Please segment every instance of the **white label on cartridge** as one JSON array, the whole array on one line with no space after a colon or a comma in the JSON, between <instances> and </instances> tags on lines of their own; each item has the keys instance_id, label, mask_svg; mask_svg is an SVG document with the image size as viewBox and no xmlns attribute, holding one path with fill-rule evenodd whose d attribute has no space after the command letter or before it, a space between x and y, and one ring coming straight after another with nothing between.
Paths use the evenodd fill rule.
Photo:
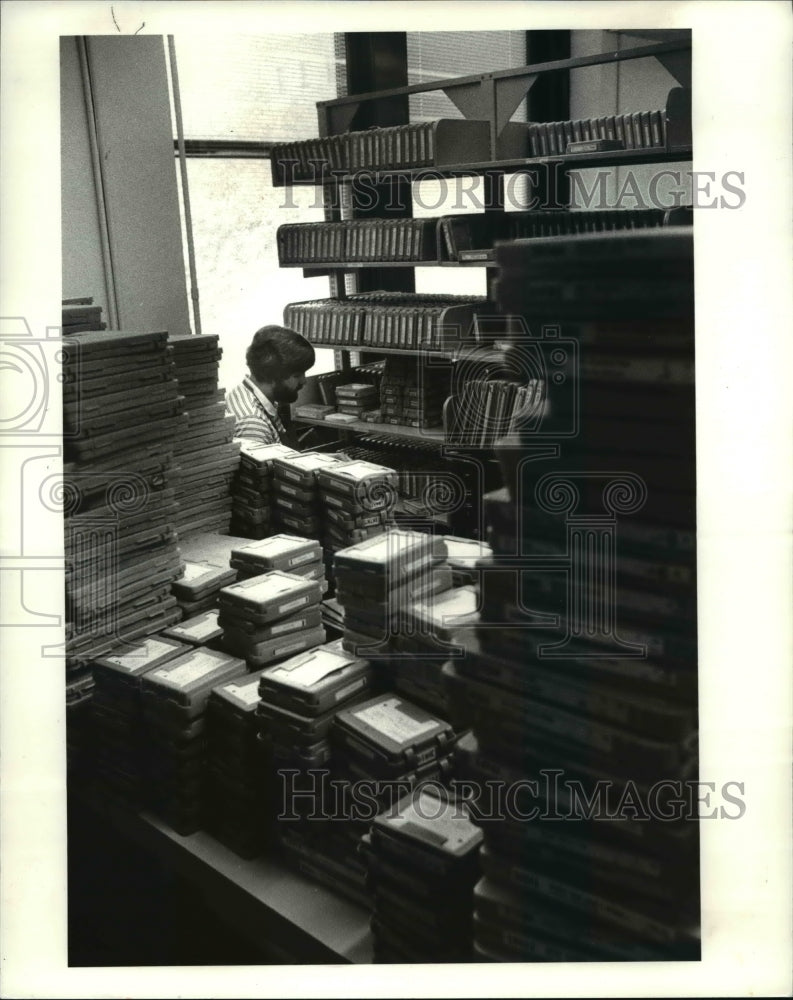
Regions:
<instances>
[{"instance_id":1,"label":"white label on cartridge","mask_svg":"<svg viewBox=\"0 0 793 1000\"><path fill-rule=\"evenodd\" d=\"M243 686L235 684L231 684L222 689L237 697L247 705L257 704L260 699L258 689L259 683L258 679Z\"/></svg>"},{"instance_id":2,"label":"white label on cartridge","mask_svg":"<svg viewBox=\"0 0 793 1000\"><path fill-rule=\"evenodd\" d=\"M135 669L147 661L161 655L166 652L173 652L173 646L155 638L148 638L131 652L123 655L108 656L107 660L121 669L130 671Z\"/></svg>"},{"instance_id":3,"label":"white label on cartridge","mask_svg":"<svg viewBox=\"0 0 793 1000\"><path fill-rule=\"evenodd\" d=\"M281 634L299 629L306 625L306 618L296 620L279 624L273 625L271 629L271 635L275 636Z\"/></svg>"},{"instance_id":4,"label":"white label on cartridge","mask_svg":"<svg viewBox=\"0 0 793 1000\"><path fill-rule=\"evenodd\" d=\"M333 653L326 650L314 652L305 662L297 664L290 669L285 665L278 672L292 684L307 688L322 680L350 663L349 657Z\"/></svg>"},{"instance_id":5,"label":"white label on cartridge","mask_svg":"<svg viewBox=\"0 0 793 1000\"><path fill-rule=\"evenodd\" d=\"M166 678L171 684L182 687L209 674L219 666L222 661L204 652L198 652L186 662L171 670L164 668L159 669L153 672L152 676Z\"/></svg>"},{"instance_id":6,"label":"white label on cartridge","mask_svg":"<svg viewBox=\"0 0 793 1000\"><path fill-rule=\"evenodd\" d=\"M434 730L438 723L432 719L421 721L414 718L402 711L399 707L402 703L400 699L394 698L385 700L358 712L353 713L354 717L376 729L395 742L402 743L410 742L423 734Z\"/></svg>"},{"instance_id":7,"label":"white label on cartridge","mask_svg":"<svg viewBox=\"0 0 793 1000\"><path fill-rule=\"evenodd\" d=\"M334 696L334 700L337 702L347 697L359 689L365 686L367 678L363 677L338 690Z\"/></svg>"},{"instance_id":8,"label":"white label on cartridge","mask_svg":"<svg viewBox=\"0 0 793 1000\"><path fill-rule=\"evenodd\" d=\"M289 565L292 566L298 565L305 562L314 560L317 558L316 551L312 550L298 556L292 557L289 561Z\"/></svg>"},{"instance_id":9,"label":"white label on cartridge","mask_svg":"<svg viewBox=\"0 0 793 1000\"><path fill-rule=\"evenodd\" d=\"M218 630L217 613L213 612L193 622L184 623L174 627L174 631L200 639L210 635Z\"/></svg>"},{"instance_id":10,"label":"white label on cartridge","mask_svg":"<svg viewBox=\"0 0 793 1000\"><path fill-rule=\"evenodd\" d=\"M310 599L310 595L305 595L297 599L286 603L278 608L279 613L283 614L303 606L308 603Z\"/></svg>"}]
</instances>

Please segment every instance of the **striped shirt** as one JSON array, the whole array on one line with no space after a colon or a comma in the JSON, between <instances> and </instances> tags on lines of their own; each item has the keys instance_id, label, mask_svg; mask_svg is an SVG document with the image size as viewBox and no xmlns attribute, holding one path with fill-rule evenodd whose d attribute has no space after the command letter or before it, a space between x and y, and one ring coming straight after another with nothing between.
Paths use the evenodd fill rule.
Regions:
<instances>
[{"instance_id":1,"label":"striped shirt","mask_svg":"<svg viewBox=\"0 0 793 1000\"><path fill-rule=\"evenodd\" d=\"M267 444L285 443L288 435L275 406L253 382L250 378L246 377L242 383L226 393L226 413L235 417L235 437Z\"/></svg>"}]
</instances>

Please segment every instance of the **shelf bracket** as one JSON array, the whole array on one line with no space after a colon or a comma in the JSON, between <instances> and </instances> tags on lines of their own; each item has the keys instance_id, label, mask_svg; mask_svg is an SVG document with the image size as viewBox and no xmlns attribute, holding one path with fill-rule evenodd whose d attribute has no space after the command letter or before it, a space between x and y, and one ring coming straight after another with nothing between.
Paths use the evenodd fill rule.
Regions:
<instances>
[{"instance_id":1,"label":"shelf bracket","mask_svg":"<svg viewBox=\"0 0 793 1000\"><path fill-rule=\"evenodd\" d=\"M325 108L328 120L330 134L337 134L349 131L353 121L357 114L360 107L360 102L337 105L332 105Z\"/></svg>"},{"instance_id":2,"label":"shelf bracket","mask_svg":"<svg viewBox=\"0 0 793 1000\"><path fill-rule=\"evenodd\" d=\"M497 136L500 136L520 103L525 97L538 78L538 74L528 74L524 76L496 79L496 122Z\"/></svg>"},{"instance_id":3,"label":"shelf bracket","mask_svg":"<svg viewBox=\"0 0 793 1000\"><path fill-rule=\"evenodd\" d=\"M485 120L489 118L489 108L486 90L482 85L481 80L476 82L442 88L444 94L451 100L466 119L476 119Z\"/></svg>"},{"instance_id":4,"label":"shelf bracket","mask_svg":"<svg viewBox=\"0 0 793 1000\"><path fill-rule=\"evenodd\" d=\"M656 59L675 79L679 85L687 89L691 88L691 77L692 73L691 60L691 53L688 51L684 52L672 52L655 54Z\"/></svg>"}]
</instances>

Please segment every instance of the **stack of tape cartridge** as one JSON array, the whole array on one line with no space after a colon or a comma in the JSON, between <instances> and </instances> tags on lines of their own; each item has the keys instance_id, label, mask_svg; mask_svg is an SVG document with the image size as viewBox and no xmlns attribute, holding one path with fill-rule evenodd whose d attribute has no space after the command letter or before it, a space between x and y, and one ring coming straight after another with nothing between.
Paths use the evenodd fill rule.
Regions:
<instances>
[{"instance_id":1,"label":"stack of tape cartridge","mask_svg":"<svg viewBox=\"0 0 793 1000\"><path fill-rule=\"evenodd\" d=\"M144 674L141 681L146 753L150 780L151 805L158 815L180 835L186 836L204 827L207 819L207 781L206 709L212 689L221 683L242 677L246 672L245 661L205 647L195 648Z\"/></svg>"},{"instance_id":2,"label":"stack of tape cartridge","mask_svg":"<svg viewBox=\"0 0 793 1000\"><path fill-rule=\"evenodd\" d=\"M452 713L443 673L445 663L465 655L465 639L471 636L479 621L479 593L471 584L436 592L431 591L406 605L401 602L392 604L392 626L394 631L391 654L383 664L383 669L393 689L448 720ZM460 712L454 717L458 727L469 724Z\"/></svg>"},{"instance_id":3,"label":"stack of tape cartridge","mask_svg":"<svg viewBox=\"0 0 793 1000\"><path fill-rule=\"evenodd\" d=\"M318 452L306 452L298 455L278 458L273 460L274 476L273 484L274 494L274 523L277 529L311 538L319 538L322 530L322 511L318 489L317 474L321 469L335 468L343 463L335 456Z\"/></svg>"},{"instance_id":4,"label":"stack of tape cartridge","mask_svg":"<svg viewBox=\"0 0 793 1000\"><path fill-rule=\"evenodd\" d=\"M174 439L187 419L182 412L183 405L165 332L104 331L75 333L63 342L64 479L59 503L64 511L64 542L66 566L66 672L80 668L121 642L151 634L179 619L180 613L169 587L183 569L176 536L177 513L173 459Z\"/></svg>"},{"instance_id":5,"label":"stack of tape cartridge","mask_svg":"<svg viewBox=\"0 0 793 1000\"><path fill-rule=\"evenodd\" d=\"M364 782L370 795L383 809L394 808L396 797L427 782L443 783L453 771L453 758L456 735L450 723L393 692L385 692L338 712L330 731L335 776L357 786Z\"/></svg>"},{"instance_id":6,"label":"stack of tape cartridge","mask_svg":"<svg viewBox=\"0 0 793 1000\"><path fill-rule=\"evenodd\" d=\"M251 670L259 669L324 643L326 639L319 607L324 591L324 581L280 570L273 570L238 581L220 591L218 621L223 630L223 648L237 656L244 657Z\"/></svg>"},{"instance_id":7,"label":"stack of tape cartridge","mask_svg":"<svg viewBox=\"0 0 793 1000\"><path fill-rule=\"evenodd\" d=\"M204 531L228 531L231 514L231 482L239 463L240 442L234 440L234 418L226 414L224 392L218 385L218 365L222 352L217 334L174 336L170 338L178 382L188 416L188 424L177 438L175 458L180 470L177 497L179 504L178 530L181 537Z\"/></svg>"},{"instance_id":8,"label":"stack of tape cartridge","mask_svg":"<svg viewBox=\"0 0 793 1000\"><path fill-rule=\"evenodd\" d=\"M296 456L299 452L280 444L263 444L243 439L240 443L240 463L232 485L232 516L231 529L234 534L254 539L267 537L272 529L273 487L273 459L278 458Z\"/></svg>"},{"instance_id":9,"label":"stack of tape cartridge","mask_svg":"<svg viewBox=\"0 0 793 1000\"><path fill-rule=\"evenodd\" d=\"M379 405L382 423L425 428L439 426L442 422L442 409L450 390L450 369L437 363L422 369L417 368L416 359L390 355L386 360L384 373L380 384Z\"/></svg>"},{"instance_id":10,"label":"stack of tape cartridge","mask_svg":"<svg viewBox=\"0 0 793 1000\"><path fill-rule=\"evenodd\" d=\"M258 722L256 711L259 700L259 681L262 670L216 686L211 693L207 706L207 733L208 755L207 790L208 809L207 828L219 840L242 857L250 858L260 855L272 841L273 785L269 778L270 762L263 743L258 740Z\"/></svg>"},{"instance_id":11,"label":"stack of tape cartridge","mask_svg":"<svg viewBox=\"0 0 793 1000\"><path fill-rule=\"evenodd\" d=\"M536 821L519 822L508 814L485 826L483 912L476 922L476 941L482 954L505 961L592 960L614 958L654 960L696 958L698 832L695 806L669 800L669 788L682 787L696 770L696 709L692 686L695 678L680 658L685 638L664 657L631 655L627 629L611 636L572 628L580 613L564 594L545 587L551 574L543 571L556 545L559 566L564 536L576 526L552 525L536 511L525 523L529 533L516 530L520 510L500 491L485 497L494 555L479 562L483 600L477 634L465 640L466 655L442 668L455 714L471 722L478 746L469 756L469 779L481 788L490 779L509 787L537 780ZM520 539L543 559L538 570L515 556ZM640 804L620 813L619 804L627 794ZM555 771L565 779L549 787L542 777ZM576 599L587 607L586 586L581 583ZM530 920L532 912L548 914L548 920ZM561 818L575 821L564 824L543 821ZM572 543L567 561L577 553ZM665 788L660 798L651 789ZM597 798L607 788L607 800Z\"/></svg>"},{"instance_id":12,"label":"stack of tape cartridge","mask_svg":"<svg viewBox=\"0 0 793 1000\"><path fill-rule=\"evenodd\" d=\"M218 594L221 588L236 580L236 571L230 567L211 560L194 561L185 558L183 575L171 584L171 592L175 597L185 619L217 607Z\"/></svg>"},{"instance_id":13,"label":"stack of tape cartridge","mask_svg":"<svg viewBox=\"0 0 793 1000\"><path fill-rule=\"evenodd\" d=\"M147 801L148 771L145 765L145 741L141 692L142 678L151 671L188 652L190 647L172 638L156 635L132 644L128 644L94 661L92 666L96 687L92 707L94 738L94 773L104 799L116 801L140 809Z\"/></svg>"},{"instance_id":14,"label":"stack of tape cartridge","mask_svg":"<svg viewBox=\"0 0 793 1000\"><path fill-rule=\"evenodd\" d=\"M334 553L334 569L338 601L344 608L345 631L343 640L346 649L364 656L375 654L386 655L393 632L391 626L393 615L392 610L401 600L409 600L419 587L443 588L446 581L451 585L451 574L437 568L446 558L446 548L442 539L422 532L393 529L356 543Z\"/></svg>"},{"instance_id":15,"label":"stack of tape cartridge","mask_svg":"<svg viewBox=\"0 0 793 1000\"><path fill-rule=\"evenodd\" d=\"M324 567L322 549L318 541L301 536L284 533L277 533L267 538L234 547L231 551L230 566L237 571L237 578L241 580L277 569L286 572L324 583Z\"/></svg>"},{"instance_id":16,"label":"stack of tape cartridge","mask_svg":"<svg viewBox=\"0 0 793 1000\"><path fill-rule=\"evenodd\" d=\"M473 887L480 875L478 859L483 832L472 823L463 805L438 786L428 785L401 799L395 810L386 810L374 819L370 831L361 841L361 851L367 863L368 881L374 900L371 924L374 939L374 956L377 963L463 962L472 960L472 931Z\"/></svg>"},{"instance_id":17,"label":"stack of tape cartridge","mask_svg":"<svg viewBox=\"0 0 793 1000\"><path fill-rule=\"evenodd\" d=\"M353 461L345 464L321 470L317 474L319 493L324 515L323 544L327 552L334 552L383 533L393 521L393 510L397 502L398 474L391 468L364 461Z\"/></svg>"},{"instance_id":18,"label":"stack of tape cartridge","mask_svg":"<svg viewBox=\"0 0 793 1000\"><path fill-rule=\"evenodd\" d=\"M258 713L260 739L272 757L272 775L278 807L278 836L285 853L301 871L360 902L365 902L364 872L357 854L357 841L364 832L349 813L349 797L335 778L329 733L337 713L371 695L376 678L369 662L345 652L337 642L329 643L266 669L260 676ZM334 776L333 788L326 780Z\"/></svg>"},{"instance_id":19,"label":"stack of tape cartridge","mask_svg":"<svg viewBox=\"0 0 793 1000\"><path fill-rule=\"evenodd\" d=\"M359 419L363 418L364 412L377 408L378 398L378 392L374 385L367 383L353 383L341 384L335 388L335 395L337 412L352 415Z\"/></svg>"}]
</instances>

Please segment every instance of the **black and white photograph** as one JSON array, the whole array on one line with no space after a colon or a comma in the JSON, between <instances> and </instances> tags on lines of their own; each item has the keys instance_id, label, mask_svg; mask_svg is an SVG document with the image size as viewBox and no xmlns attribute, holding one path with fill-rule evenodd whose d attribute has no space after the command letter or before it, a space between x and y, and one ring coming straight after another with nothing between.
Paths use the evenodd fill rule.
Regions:
<instances>
[{"instance_id":1,"label":"black and white photograph","mask_svg":"<svg viewBox=\"0 0 793 1000\"><path fill-rule=\"evenodd\" d=\"M2 303L3 611L3 950L9 996L781 996L791 991L791 404L785 382L791 359L791 8L781 3L30 3L5 2L3 189Z\"/></svg>"}]
</instances>

